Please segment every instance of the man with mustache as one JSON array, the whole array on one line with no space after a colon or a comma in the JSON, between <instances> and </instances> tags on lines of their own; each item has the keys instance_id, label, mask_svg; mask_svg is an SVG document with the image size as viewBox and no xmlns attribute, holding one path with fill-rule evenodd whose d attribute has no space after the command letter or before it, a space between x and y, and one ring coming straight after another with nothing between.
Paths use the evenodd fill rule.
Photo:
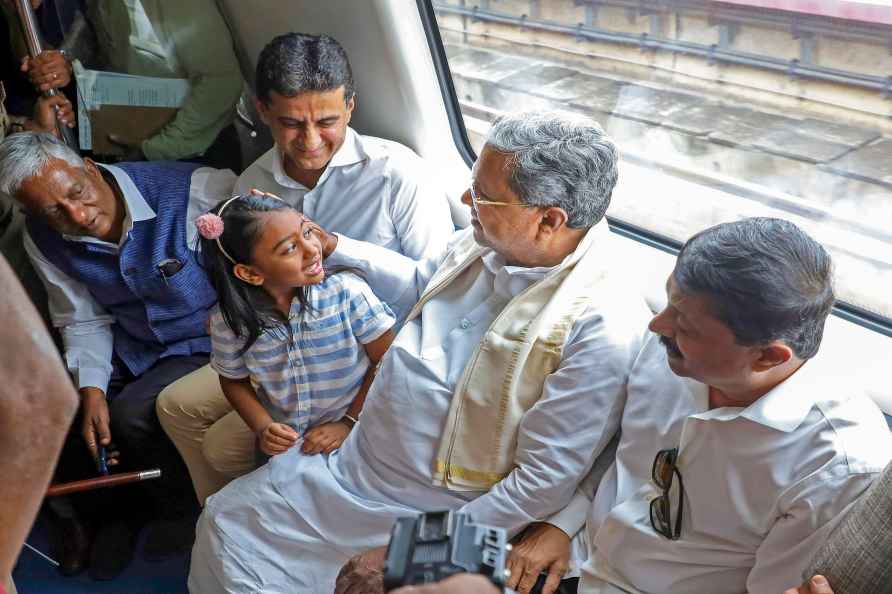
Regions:
<instances>
[{"instance_id":1,"label":"man with mustache","mask_svg":"<svg viewBox=\"0 0 892 594\"><path fill-rule=\"evenodd\" d=\"M864 492L892 458L892 436L878 407L850 378L841 376L819 352L825 322L834 302L830 256L821 246L792 223L776 219L754 218L715 226L692 237L683 247L666 286L668 304L650 322L651 333L631 372L616 461L599 485L589 484L584 491L594 496L587 527L592 549L581 580L580 593L715 594L776 594L801 581L810 559L850 506Z\"/></svg>"},{"instance_id":2,"label":"man with mustache","mask_svg":"<svg viewBox=\"0 0 892 594\"><path fill-rule=\"evenodd\" d=\"M236 178L230 173L178 162L99 164L82 157L49 134L19 133L0 143L0 190L12 196L26 213L25 249L46 288L52 323L61 330L67 366L81 395L80 432L86 444L67 447L59 471L69 480L89 473L101 447L109 447L111 466L119 461L110 447L114 441L122 464L134 469L161 467L164 481L146 483L163 524L150 533L149 554L160 556L183 545L171 535L191 533L190 515L195 505L188 474L174 446L161 430L155 412L155 396L169 383L207 363L211 346L204 322L217 297L194 255L196 229L189 221L229 194ZM101 524L92 550L91 576L110 580L126 566L134 545L131 502L118 490L101 503ZM62 550L63 572L74 573L84 568L85 533L72 525Z\"/></svg>"}]
</instances>

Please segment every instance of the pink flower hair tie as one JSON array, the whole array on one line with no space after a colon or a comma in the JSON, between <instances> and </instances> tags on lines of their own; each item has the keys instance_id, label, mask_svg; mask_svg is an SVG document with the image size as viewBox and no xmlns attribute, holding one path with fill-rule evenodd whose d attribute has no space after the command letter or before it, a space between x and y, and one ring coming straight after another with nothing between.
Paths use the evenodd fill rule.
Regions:
<instances>
[{"instance_id":1,"label":"pink flower hair tie","mask_svg":"<svg viewBox=\"0 0 892 594\"><path fill-rule=\"evenodd\" d=\"M204 238L210 240L216 240L222 235L224 228L224 223L222 218L216 214L210 213L199 216L195 221L199 234Z\"/></svg>"}]
</instances>

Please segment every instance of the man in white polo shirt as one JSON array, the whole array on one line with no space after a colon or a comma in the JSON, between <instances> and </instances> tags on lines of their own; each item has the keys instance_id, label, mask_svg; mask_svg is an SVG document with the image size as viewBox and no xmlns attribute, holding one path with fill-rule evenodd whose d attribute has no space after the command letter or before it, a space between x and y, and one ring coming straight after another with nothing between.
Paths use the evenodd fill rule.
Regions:
<instances>
[{"instance_id":1,"label":"man in white polo shirt","mask_svg":"<svg viewBox=\"0 0 892 594\"><path fill-rule=\"evenodd\" d=\"M276 145L245 170L236 184L236 192L243 193L255 188L278 195L328 230L385 247L416 260L439 255L454 230L445 193L434 184L422 159L410 149L396 142L358 134L348 126L355 104L355 91L347 55L337 41L330 37L291 33L274 38L259 55L256 76L257 107L263 121L270 127Z\"/></svg>"},{"instance_id":2,"label":"man in white polo shirt","mask_svg":"<svg viewBox=\"0 0 892 594\"><path fill-rule=\"evenodd\" d=\"M348 126L356 100L351 69L344 49L332 37L291 33L274 38L259 55L255 79L258 111L275 138L275 146L244 171L236 185L236 192L245 193L254 188L276 194L330 231L388 248L416 261L441 254L454 229L445 192L435 186L421 158L402 144L382 139L359 135ZM200 502L230 480L254 469L254 435L225 400L215 372L206 366L172 385L159 396L157 410L162 425L177 446L190 471Z\"/></svg>"},{"instance_id":3,"label":"man in white polo shirt","mask_svg":"<svg viewBox=\"0 0 892 594\"><path fill-rule=\"evenodd\" d=\"M591 549L579 590L585 594L647 593L652 594L776 594L800 582L810 559L843 515L892 459L892 437L878 408L852 378L838 372L819 352L825 320L834 302L830 257L823 248L790 222L759 217L720 225L694 236L683 247L667 284L668 304L650 323L652 333L637 359L630 376L616 461L598 486L588 485L587 492L596 494L588 522Z\"/></svg>"}]
</instances>

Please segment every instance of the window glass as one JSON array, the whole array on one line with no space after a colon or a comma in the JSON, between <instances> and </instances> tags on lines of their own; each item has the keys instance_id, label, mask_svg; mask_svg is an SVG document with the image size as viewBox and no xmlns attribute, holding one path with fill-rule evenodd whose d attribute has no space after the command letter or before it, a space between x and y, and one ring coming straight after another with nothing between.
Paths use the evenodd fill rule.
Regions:
<instances>
[{"instance_id":1,"label":"window glass","mask_svg":"<svg viewBox=\"0 0 892 594\"><path fill-rule=\"evenodd\" d=\"M830 250L835 260L838 296L845 301L888 320L892 318L892 98L891 7L856 1L732 0L438 0L433 3L469 138L478 152L491 121L501 112L530 108L552 108L583 112L601 123L617 142L623 157L621 176L608 215L679 242L709 225L749 216L775 216L796 222Z\"/></svg>"}]
</instances>

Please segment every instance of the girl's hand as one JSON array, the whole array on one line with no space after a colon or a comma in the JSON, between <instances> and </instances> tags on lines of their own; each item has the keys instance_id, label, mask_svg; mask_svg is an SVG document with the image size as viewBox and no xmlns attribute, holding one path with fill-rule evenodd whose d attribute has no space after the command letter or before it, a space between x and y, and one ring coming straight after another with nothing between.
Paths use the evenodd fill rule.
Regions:
<instances>
[{"instance_id":1,"label":"girl's hand","mask_svg":"<svg viewBox=\"0 0 892 594\"><path fill-rule=\"evenodd\" d=\"M330 453L339 448L351 430L346 424L340 421L336 421L316 426L311 428L305 433L302 448L302 452L306 454Z\"/></svg>"},{"instance_id":2,"label":"girl's hand","mask_svg":"<svg viewBox=\"0 0 892 594\"><path fill-rule=\"evenodd\" d=\"M259 443L261 451L270 456L281 454L291 448L295 443L299 437L298 433L288 425L282 423L272 422L263 429L259 435Z\"/></svg>"}]
</instances>

